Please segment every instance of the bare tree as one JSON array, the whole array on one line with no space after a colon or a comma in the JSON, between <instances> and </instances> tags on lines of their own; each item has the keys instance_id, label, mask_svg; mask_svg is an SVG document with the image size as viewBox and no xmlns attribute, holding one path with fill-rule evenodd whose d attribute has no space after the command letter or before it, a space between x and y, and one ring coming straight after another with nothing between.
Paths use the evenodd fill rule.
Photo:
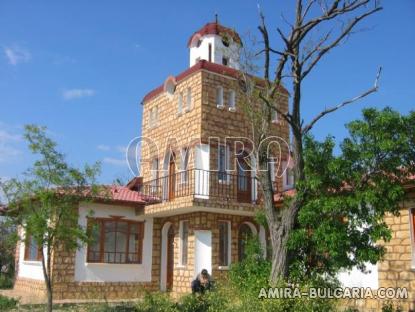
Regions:
<instances>
[{"instance_id":1,"label":"bare tree","mask_svg":"<svg viewBox=\"0 0 415 312\"><path fill-rule=\"evenodd\" d=\"M335 105L331 106L320 112L306 124L301 115L302 95L302 86L303 82L327 53L344 42L352 34L356 31L356 26L363 20L382 9L377 0L296 0L295 19L293 23L286 21L289 25L289 30L286 34L281 28L277 28L275 34L284 42L280 50L271 46L270 33L266 25L264 14L259 9L260 21L259 30L262 37L262 47L258 53L263 59L262 71L263 85L254 92L248 93L244 89L247 103L260 99L261 104L260 117L253 118L254 140L254 149L257 155L259 168L265 168L269 162L268 153L260 143L270 132L271 115L273 110L288 124L292 134L292 153L294 161L294 175L297 186L306 179L304 169L303 146L303 139L321 118L348 105L356 102L377 91L380 68L376 77L374 85L359 95ZM278 278L287 276L290 256L286 244L303 203L302 197L297 196L281 209L275 209L274 192L270 171L257 171L257 176L263 191L266 217L270 232L272 247L272 269L270 281L275 282ZM284 79L288 79L291 84L290 91L291 97L288 111L283 111L279 105L280 90ZM277 65L271 67L275 56ZM311 40L318 34L319 40ZM250 76L244 75L245 80ZM246 89L246 81L243 88Z\"/></svg>"}]
</instances>

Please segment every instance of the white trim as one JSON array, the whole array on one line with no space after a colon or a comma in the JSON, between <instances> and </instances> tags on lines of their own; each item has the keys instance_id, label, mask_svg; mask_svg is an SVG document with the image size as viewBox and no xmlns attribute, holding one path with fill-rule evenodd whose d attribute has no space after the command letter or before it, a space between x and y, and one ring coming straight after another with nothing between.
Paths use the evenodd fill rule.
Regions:
<instances>
[{"instance_id":1,"label":"white trim","mask_svg":"<svg viewBox=\"0 0 415 312\"><path fill-rule=\"evenodd\" d=\"M412 208L408 208L408 220L410 227L410 232L411 238L410 236L411 246L411 269L414 270L415 270L415 231L414 226L412 221L413 219L413 215L412 210L415 210L415 207L410 207Z\"/></svg>"},{"instance_id":2,"label":"white trim","mask_svg":"<svg viewBox=\"0 0 415 312\"><path fill-rule=\"evenodd\" d=\"M188 232L189 230L189 220L185 219L186 220L180 220L179 223L179 263L178 267L183 268L187 267L185 266L189 263L183 263L183 244L183 226L184 222L187 222L188 228ZM187 255L187 257L188 257L188 253ZM188 260L187 258L187 262L188 262ZM188 250L186 251L188 252Z\"/></svg>"},{"instance_id":3,"label":"white trim","mask_svg":"<svg viewBox=\"0 0 415 312\"><path fill-rule=\"evenodd\" d=\"M160 290L162 291L166 291L167 289L167 244L168 234L169 230L172 225L172 223L170 222L166 222L163 226L162 230L161 231L161 254L160 281Z\"/></svg>"}]
</instances>

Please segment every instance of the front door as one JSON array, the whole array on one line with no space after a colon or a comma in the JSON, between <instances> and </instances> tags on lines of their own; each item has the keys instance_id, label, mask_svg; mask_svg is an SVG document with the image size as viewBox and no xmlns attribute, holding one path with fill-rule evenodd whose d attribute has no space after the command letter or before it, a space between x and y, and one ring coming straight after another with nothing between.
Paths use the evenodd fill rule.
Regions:
<instances>
[{"instance_id":1,"label":"front door","mask_svg":"<svg viewBox=\"0 0 415 312\"><path fill-rule=\"evenodd\" d=\"M238 156L237 169L237 198L238 202L244 202L248 203L251 202L251 182L250 167L247 161L247 155L248 154L244 153L240 156Z\"/></svg>"},{"instance_id":2,"label":"front door","mask_svg":"<svg viewBox=\"0 0 415 312\"><path fill-rule=\"evenodd\" d=\"M195 242L195 248L194 252L195 256L194 265L194 276L200 273L203 269L207 270L209 274L212 274L212 232L207 230L194 230Z\"/></svg>"},{"instance_id":3,"label":"front door","mask_svg":"<svg viewBox=\"0 0 415 312\"><path fill-rule=\"evenodd\" d=\"M169 200L170 200L174 199L175 195L175 185L176 181L175 168L175 157L173 153L172 153L170 158L169 167L169 192L168 190L169 197L168 195Z\"/></svg>"},{"instance_id":4,"label":"front door","mask_svg":"<svg viewBox=\"0 0 415 312\"><path fill-rule=\"evenodd\" d=\"M167 291L171 291L173 284L173 279L174 259L174 237L175 235L173 226L170 226L167 236L167 272L166 287Z\"/></svg>"}]
</instances>

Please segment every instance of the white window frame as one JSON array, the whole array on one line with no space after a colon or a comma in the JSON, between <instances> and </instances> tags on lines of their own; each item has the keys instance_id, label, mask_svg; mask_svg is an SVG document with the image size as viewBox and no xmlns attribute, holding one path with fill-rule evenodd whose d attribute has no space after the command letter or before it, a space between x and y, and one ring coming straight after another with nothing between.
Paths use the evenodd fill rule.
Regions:
<instances>
[{"instance_id":1,"label":"white window frame","mask_svg":"<svg viewBox=\"0 0 415 312\"><path fill-rule=\"evenodd\" d=\"M158 106L154 106L154 107L150 109L149 116L149 127L152 128L157 126L158 122Z\"/></svg>"},{"instance_id":2,"label":"white window frame","mask_svg":"<svg viewBox=\"0 0 415 312\"><path fill-rule=\"evenodd\" d=\"M178 95L178 113L180 116L183 112L183 94L181 91Z\"/></svg>"},{"instance_id":3,"label":"white window frame","mask_svg":"<svg viewBox=\"0 0 415 312\"><path fill-rule=\"evenodd\" d=\"M276 163L275 161L271 161L267 164L271 167L269 167L271 178L272 186L272 188L275 192L276 188L275 186L276 182Z\"/></svg>"},{"instance_id":4,"label":"white window frame","mask_svg":"<svg viewBox=\"0 0 415 312\"><path fill-rule=\"evenodd\" d=\"M223 87L221 86L217 86L216 89L215 99L217 108L222 109L224 108L224 102L223 91Z\"/></svg>"},{"instance_id":5,"label":"white window frame","mask_svg":"<svg viewBox=\"0 0 415 312\"><path fill-rule=\"evenodd\" d=\"M282 164L282 170L284 170L282 177L283 177L283 190L288 190L293 188L294 186L294 177L291 169L286 166L288 165L287 161L283 161ZM290 177L287 175L291 172ZM289 179L289 181L286 180Z\"/></svg>"},{"instance_id":6,"label":"white window frame","mask_svg":"<svg viewBox=\"0 0 415 312\"><path fill-rule=\"evenodd\" d=\"M227 224L228 236L227 248L228 250L228 258L227 265L225 266L218 266L218 269L221 270L228 270L231 264L232 258L232 253L231 255L232 249L232 232L231 221L225 220L218 220L218 222L222 222ZM219 238L220 240L220 237Z\"/></svg>"},{"instance_id":7,"label":"white window frame","mask_svg":"<svg viewBox=\"0 0 415 312\"><path fill-rule=\"evenodd\" d=\"M217 153L218 159L218 182L220 183L224 183L229 184L230 182L230 173L229 175L228 170L230 167L230 150L229 145L222 144L218 144L218 149ZM221 155L220 150L220 149L224 147L225 149L225 172L224 170L225 176L227 178L224 179L220 178L221 173L220 168L221 157L219 156Z\"/></svg>"},{"instance_id":8,"label":"white window frame","mask_svg":"<svg viewBox=\"0 0 415 312\"><path fill-rule=\"evenodd\" d=\"M190 148L186 147L187 148L182 148L180 152L181 157L180 158L180 183L183 184L187 183L189 178L187 170L188 170L189 162L190 154L189 156L190 150Z\"/></svg>"},{"instance_id":9,"label":"white window frame","mask_svg":"<svg viewBox=\"0 0 415 312\"><path fill-rule=\"evenodd\" d=\"M179 266L182 267L186 267L189 262L189 220L180 220L179 223L179 242L180 240L179 249ZM183 231L184 227L183 225L186 221L187 223L187 262L185 263L183 263L183 252L184 248L183 237Z\"/></svg>"},{"instance_id":10,"label":"white window frame","mask_svg":"<svg viewBox=\"0 0 415 312\"><path fill-rule=\"evenodd\" d=\"M229 111L236 111L236 94L235 90L229 90L228 95L228 106Z\"/></svg>"},{"instance_id":11,"label":"white window frame","mask_svg":"<svg viewBox=\"0 0 415 312\"><path fill-rule=\"evenodd\" d=\"M279 122L278 113L276 110L271 108L271 122L273 123L277 123Z\"/></svg>"},{"instance_id":12,"label":"white window frame","mask_svg":"<svg viewBox=\"0 0 415 312\"><path fill-rule=\"evenodd\" d=\"M191 87L189 87L187 88L186 101L186 106L185 111L188 112L191 110L192 102L192 94Z\"/></svg>"}]
</instances>

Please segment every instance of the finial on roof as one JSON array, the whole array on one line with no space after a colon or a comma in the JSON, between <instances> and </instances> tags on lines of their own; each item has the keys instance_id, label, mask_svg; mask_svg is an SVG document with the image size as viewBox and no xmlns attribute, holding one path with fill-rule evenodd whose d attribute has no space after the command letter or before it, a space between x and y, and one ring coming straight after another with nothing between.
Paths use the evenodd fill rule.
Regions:
<instances>
[{"instance_id":1,"label":"finial on roof","mask_svg":"<svg viewBox=\"0 0 415 312\"><path fill-rule=\"evenodd\" d=\"M215 13L215 23L218 24L218 15L219 14Z\"/></svg>"}]
</instances>

